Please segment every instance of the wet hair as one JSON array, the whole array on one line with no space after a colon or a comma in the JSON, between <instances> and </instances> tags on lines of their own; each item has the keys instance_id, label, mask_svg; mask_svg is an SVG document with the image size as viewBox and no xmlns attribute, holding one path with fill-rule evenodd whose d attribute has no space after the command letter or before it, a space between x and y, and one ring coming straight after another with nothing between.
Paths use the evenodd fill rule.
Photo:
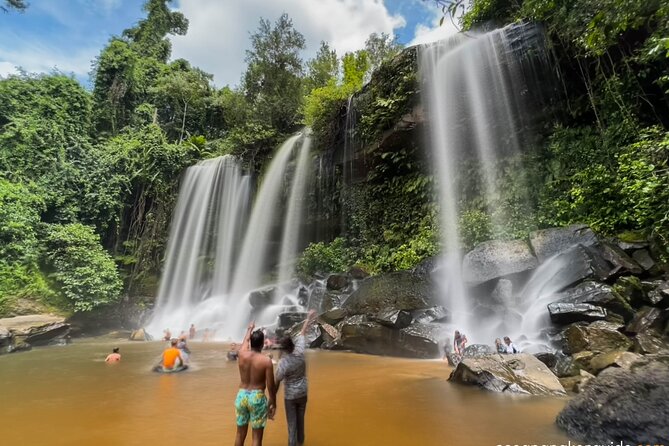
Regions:
<instances>
[{"instance_id":1,"label":"wet hair","mask_svg":"<svg viewBox=\"0 0 669 446\"><path fill-rule=\"evenodd\" d=\"M250 337L250 341L251 349L256 351L259 352L262 350L264 343L264 334L261 330L257 330L252 333Z\"/></svg>"},{"instance_id":2,"label":"wet hair","mask_svg":"<svg viewBox=\"0 0 669 446\"><path fill-rule=\"evenodd\" d=\"M506 343L508 340L509 344L511 341L509 337L507 336L506 336L503 338Z\"/></svg>"},{"instance_id":3,"label":"wet hair","mask_svg":"<svg viewBox=\"0 0 669 446\"><path fill-rule=\"evenodd\" d=\"M176 338L172 338L170 342L172 346L176 346L178 343L178 339Z\"/></svg>"},{"instance_id":4,"label":"wet hair","mask_svg":"<svg viewBox=\"0 0 669 446\"><path fill-rule=\"evenodd\" d=\"M119 352L119 348L118 347L114 347L116 348L113 348L113 353L117 353Z\"/></svg>"},{"instance_id":5,"label":"wet hair","mask_svg":"<svg viewBox=\"0 0 669 446\"><path fill-rule=\"evenodd\" d=\"M291 337L290 336L286 336L281 339L280 343L281 349L287 352L288 353L292 353L294 350L295 345Z\"/></svg>"}]
</instances>

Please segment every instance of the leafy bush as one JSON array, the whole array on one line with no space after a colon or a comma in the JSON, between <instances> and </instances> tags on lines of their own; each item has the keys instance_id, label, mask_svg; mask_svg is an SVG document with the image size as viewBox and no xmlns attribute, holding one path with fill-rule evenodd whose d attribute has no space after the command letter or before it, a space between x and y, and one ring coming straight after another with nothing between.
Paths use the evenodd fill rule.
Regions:
<instances>
[{"instance_id":1,"label":"leafy bush","mask_svg":"<svg viewBox=\"0 0 669 446\"><path fill-rule=\"evenodd\" d=\"M46 260L49 276L67 299L73 311L89 311L98 306L116 301L120 296L122 285L116 266L110 255L101 247L99 238L94 232L92 227L79 224L69 224L65 225L53 224L46 227L46 239L47 253Z\"/></svg>"},{"instance_id":2,"label":"leafy bush","mask_svg":"<svg viewBox=\"0 0 669 446\"><path fill-rule=\"evenodd\" d=\"M317 273L338 272L342 272L348 269L352 264L352 253L345 245L345 240L339 237L328 243L319 242L317 243L311 243L304 251L297 263L297 270L301 275L312 276Z\"/></svg>"}]
</instances>

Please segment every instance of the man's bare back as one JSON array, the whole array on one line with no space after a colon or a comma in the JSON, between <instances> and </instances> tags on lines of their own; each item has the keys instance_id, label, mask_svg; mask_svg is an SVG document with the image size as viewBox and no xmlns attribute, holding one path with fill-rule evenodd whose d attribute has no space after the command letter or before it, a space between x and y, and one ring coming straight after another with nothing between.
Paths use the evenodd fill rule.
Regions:
<instances>
[{"instance_id":1,"label":"man's bare back","mask_svg":"<svg viewBox=\"0 0 669 446\"><path fill-rule=\"evenodd\" d=\"M271 359L261 353L258 353L252 350L240 350L238 358L240 377L240 388L248 390L265 390L267 386L267 379L271 376L273 380L273 367Z\"/></svg>"}]
</instances>

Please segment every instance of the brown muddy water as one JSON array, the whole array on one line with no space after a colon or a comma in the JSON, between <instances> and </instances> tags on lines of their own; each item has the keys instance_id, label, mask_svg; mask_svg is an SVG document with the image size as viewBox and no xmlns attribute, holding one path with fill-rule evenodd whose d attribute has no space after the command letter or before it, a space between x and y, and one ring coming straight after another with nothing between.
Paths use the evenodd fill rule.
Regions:
<instances>
[{"instance_id":1,"label":"brown muddy water","mask_svg":"<svg viewBox=\"0 0 669 446\"><path fill-rule=\"evenodd\" d=\"M156 445L225 445L234 443L235 423L233 403L238 387L237 363L225 360L225 345L217 343L192 343L192 370L171 375L162 375L149 371L164 347L160 342L136 343L89 338L64 347L51 347L0 357L0 445L129 445L145 446ZM555 417L565 403L566 399L499 395L447 382L450 370L442 361L424 361L379 357L340 352L308 351L307 356L310 385L306 421L306 445L448 445L565 444L568 439L554 424ZM265 445L283 445L287 443L285 415L280 392L276 421L269 422L265 432ZM122 363L109 365L103 360L113 346L121 347Z\"/></svg>"}]
</instances>

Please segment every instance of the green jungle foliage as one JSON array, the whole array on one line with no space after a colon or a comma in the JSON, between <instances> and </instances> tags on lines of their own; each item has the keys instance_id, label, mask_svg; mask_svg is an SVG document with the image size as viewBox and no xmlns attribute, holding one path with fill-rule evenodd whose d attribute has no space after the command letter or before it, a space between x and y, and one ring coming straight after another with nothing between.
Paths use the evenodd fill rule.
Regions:
<instances>
[{"instance_id":1,"label":"green jungle foliage","mask_svg":"<svg viewBox=\"0 0 669 446\"><path fill-rule=\"evenodd\" d=\"M667 95L669 64L669 2L665 0L638 1L634 0L474 0L460 22L465 30L488 24L499 26L518 21L538 21L545 27L564 92L564 98L551 124L545 128L541 155L534 162L534 174L542 180L534 190L538 224L542 227L582 222L605 234L642 233L656 241L661 256L669 260L669 202L667 192L669 181L667 138L669 103ZM485 232L485 223L475 224L473 219L469 236L475 238L476 231Z\"/></svg>"}]
</instances>

